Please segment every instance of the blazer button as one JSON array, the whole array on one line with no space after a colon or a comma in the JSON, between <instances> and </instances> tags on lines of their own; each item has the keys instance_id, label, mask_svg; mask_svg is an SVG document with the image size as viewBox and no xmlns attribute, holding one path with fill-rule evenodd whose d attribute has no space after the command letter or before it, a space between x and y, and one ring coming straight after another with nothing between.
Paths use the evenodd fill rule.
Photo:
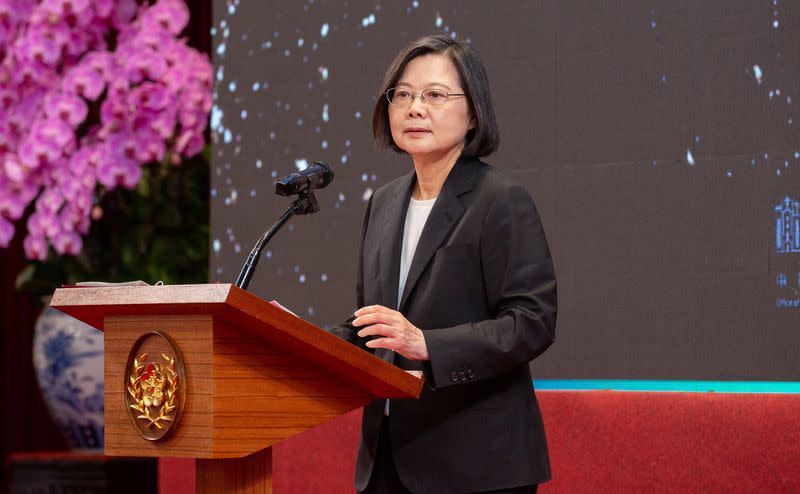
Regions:
<instances>
[{"instance_id":1,"label":"blazer button","mask_svg":"<svg viewBox=\"0 0 800 494\"><path fill-rule=\"evenodd\" d=\"M455 372L451 372L449 377L451 381L456 382L458 381L458 374Z\"/></svg>"},{"instance_id":2,"label":"blazer button","mask_svg":"<svg viewBox=\"0 0 800 494\"><path fill-rule=\"evenodd\" d=\"M459 374L459 380L464 381L467 379L466 373L462 371Z\"/></svg>"},{"instance_id":3,"label":"blazer button","mask_svg":"<svg viewBox=\"0 0 800 494\"><path fill-rule=\"evenodd\" d=\"M469 369L466 373L466 377L471 380L472 379L474 378L473 372L470 370Z\"/></svg>"}]
</instances>

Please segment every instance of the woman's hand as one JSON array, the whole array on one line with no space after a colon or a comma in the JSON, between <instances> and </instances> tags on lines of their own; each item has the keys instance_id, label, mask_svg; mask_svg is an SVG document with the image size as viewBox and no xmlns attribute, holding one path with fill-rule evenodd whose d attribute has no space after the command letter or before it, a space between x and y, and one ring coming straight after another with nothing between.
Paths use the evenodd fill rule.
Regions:
<instances>
[{"instance_id":1,"label":"woman's hand","mask_svg":"<svg viewBox=\"0 0 800 494\"><path fill-rule=\"evenodd\" d=\"M381 337L367 342L366 346L373 348L383 348L392 350L411 360L426 361L430 359L425 339L422 331L409 322L401 313L380 305L372 305L360 309L355 312L356 318L352 323L356 327L365 326L357 334L361 337L376 335Z\"/></svg>"}]
</instances>

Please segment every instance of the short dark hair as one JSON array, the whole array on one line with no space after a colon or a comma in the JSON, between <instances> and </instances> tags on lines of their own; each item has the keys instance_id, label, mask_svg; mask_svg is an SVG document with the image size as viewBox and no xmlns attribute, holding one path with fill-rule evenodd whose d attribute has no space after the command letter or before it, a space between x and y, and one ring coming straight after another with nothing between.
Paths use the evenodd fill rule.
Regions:
<instances>
[{"instance_id":1,"label":"short dark hair","mask_svg":"<svg viewBox=\"0 0 800 494\"><path fill-rule=\"evenodd\" d=\"M373 134L379 146L393 149L398 152L403 152L396 144L392 137L388 114L388 101L385 94L387 90L395 86L409 62L416 57L428 54L440 54L448 56L454 63L469 104L470 113L475 120L475 127L467 132L463 155L470 157L481 157L489 155L499 147L499 130L490 92L488 80L484 67L475 51L468 45L445 34L435 34L420 38L412 42L399 53L387 70L374 108L373 119Z\"/></svg>"}]
</instances>

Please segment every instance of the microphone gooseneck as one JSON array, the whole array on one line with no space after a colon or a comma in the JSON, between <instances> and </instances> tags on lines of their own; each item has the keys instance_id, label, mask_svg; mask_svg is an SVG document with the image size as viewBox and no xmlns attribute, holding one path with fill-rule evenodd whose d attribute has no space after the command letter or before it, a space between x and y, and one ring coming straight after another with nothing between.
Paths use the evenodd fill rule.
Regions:
<instances>
[{"instance_id":1,"label":"microphone gooseneck","mask_svg":"<svg viewBox=\"0 0 800 494\"><path fill-rule=\"evenodd\" d=\"M276 194L284 196L297 194L298 198L294 200L284 213L262 234L252 249L234 285L244 290L248 287L262 252L267 243L288 220L294 215L302 215L313 214L319 211L319 204L312 189L324 188L333 180L333 172L325 163L315 162L301 172L292 174L276 182Z\"/></svg>"}]
</instances>

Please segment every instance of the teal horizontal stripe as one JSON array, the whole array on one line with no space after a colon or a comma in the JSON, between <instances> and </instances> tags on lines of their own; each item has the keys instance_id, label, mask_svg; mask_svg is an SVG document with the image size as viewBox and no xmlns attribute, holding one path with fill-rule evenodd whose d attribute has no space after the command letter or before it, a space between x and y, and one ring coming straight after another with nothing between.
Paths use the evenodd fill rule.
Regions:
<instances>
[{"instance_id":1,"label":"teal horizontal stripe","mask_svg":"<svg viewBox=\"0 0 800 494\"><path fill-rule=\"evenodd\" d=\"M800 382L772 381L729 381L675 380L612 380L570 379L564 380L538 379L534 381L534 385L537 390L604 390L627 391L666 392L706 392L729 393L800 393Z\"/></svg>"}]
</instances>

